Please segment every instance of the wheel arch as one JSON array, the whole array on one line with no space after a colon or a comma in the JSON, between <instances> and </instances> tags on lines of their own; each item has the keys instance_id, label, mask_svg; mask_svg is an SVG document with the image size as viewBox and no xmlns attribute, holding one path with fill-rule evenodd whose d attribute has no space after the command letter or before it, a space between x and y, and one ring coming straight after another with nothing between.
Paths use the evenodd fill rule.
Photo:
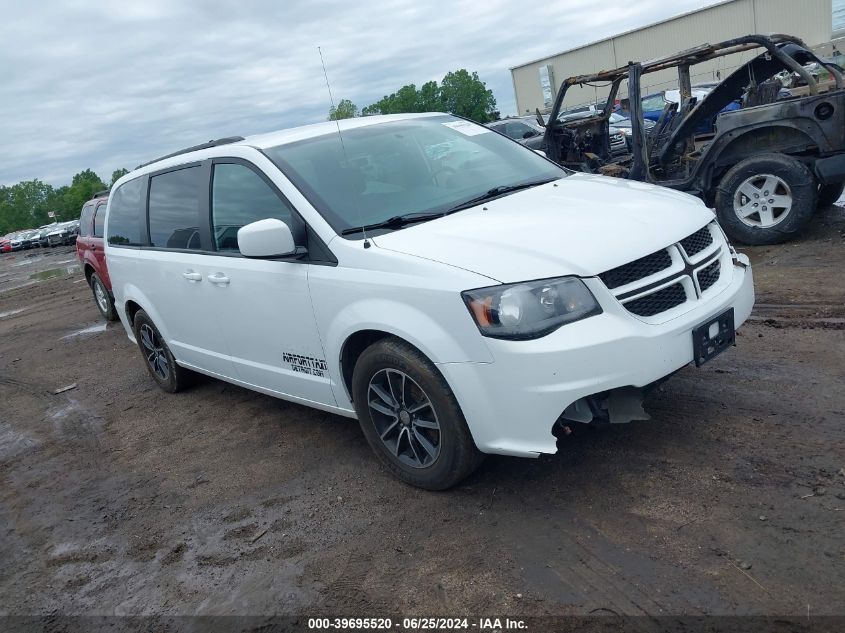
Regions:
<instances>
[{"instance_id":1,"label":"wheel arch","mask_svg":"<svg viewBox=\"0 0 845 633\"><path fill-rule=\"evenodd\" d=\"M335 394L339 405L344 407L344 397L352 404L351 381L355 363L365 349L383 338L392 337L413 347L434 365L455 362L477 362L488 363L493 361L490 351L481 339L471 318L467 315L464 327L444 328L430 316L406 304L389 301L378 301L359 304L341 312L327 328L325 340L327 357L330 361L330 372L334 372L335 383L343 386L343 391ZM370 318L364 318L365 311Z\"/></svg>"},{"instance_id":2,"label":"wheel arch","mask_svg":"<svg viewBox=\"0 0 845 633\"><path fill-rule=\"evenodd\" d=\"M124 307L127 318L130 325L134 324L134 318L138 311L143 310L142 306L133 300L130 300L125 303L125 307Z\"/></svg>"},{"instance_id":3,"label":"wheel arch","mask_svg":"<svg viewBox=\"0 0 845 633\"><path fill-rule=\"evenodd\" d=\"M394 335L383 330L373 329L366 329L357 331L348 336L341 346L340 353L339 366L342 383L350 402L353 402L352 385L352 378L355 366L362 353L369 347L380 340Z\"/></svg>"},{"instance_id":4,"label":"wheel arch","mask_svg":"<svg viewBox=\"0 0 845 633\"><path fill-rule=\"evenodd\" d=\"M782 154L801 159L805 162L811 162L818 154L818 145L809 133L791 124L785 123L774 123L764 128L752 128L741 131L732 131L724 137L724 141L712 149L718 154L709 162L707 191L710 192L716 188L724 176L733 166L746 159L761 154Z\"/></svg>"},{"instance_id":5,"label":"wheel arch","mask_svg":"<svg viewBox=\"0 0 845 633\"><path fill-rule=\"evenodd\" d=\"M171 338L167 325L163 320L151 301L136 286L128 285L123 290L123 295L119 304L116 300L116 309L122 317L121 320L124 324L130 339L135 342L134 330L133 329L135 316L139 310L144 310L155 325L166 342L170 345Z\"/></svg>"},{"instance_id":6,"label":"wheel arch","mask_svg":"<svg viewBox=\"0 0 845 633\"><path fill-rule=\"evenodd\" d=\"M344 342L341 348L340 359L340 370L344 387L349 400L353 403L352 384L352 378L356 364L363 352L377 342L388 338L400 341L412 347L434 365L433 359L417 345L402 336L379 329L364 329L352 333Z\"/></svg>"}]
</instances>

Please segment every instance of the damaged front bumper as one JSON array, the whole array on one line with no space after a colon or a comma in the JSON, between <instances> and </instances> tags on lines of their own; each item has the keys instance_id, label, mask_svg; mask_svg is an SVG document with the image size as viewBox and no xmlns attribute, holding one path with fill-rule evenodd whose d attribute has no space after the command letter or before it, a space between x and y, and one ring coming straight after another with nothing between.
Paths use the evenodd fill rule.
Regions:
<instances>
[{"instance_id":1,"label":"damaged front bumper","mask_svg":"<svg viewBox=\"0 0 845 633\"><path fill-rule=\"evenodd\" d=\"M574 424L596 420L627 421L647 418L639 405L643 390L660 382L694 360L692 332L700 324L730 308L734 310L735 327L739 327L750 315L754 300L752 273L745 256L732 253L733 262L730 283L721 291L682 315L660 324L647 323L635 318L594 279L584 279L602 305L603 314L567 325L545 337L530 341L487 340L495 363L446 363L437 365L456 395L477 446L482 452L530 457L557 451L553 427L564 417Z\"/></svg>"}]
</instances>

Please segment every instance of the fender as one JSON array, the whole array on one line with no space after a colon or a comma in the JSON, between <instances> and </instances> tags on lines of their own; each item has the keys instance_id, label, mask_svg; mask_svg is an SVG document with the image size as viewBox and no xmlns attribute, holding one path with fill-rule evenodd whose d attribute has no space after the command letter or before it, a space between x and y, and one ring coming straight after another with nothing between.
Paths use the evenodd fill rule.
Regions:
<instances>
[{"instance_id":1,"label":"fender","mask_svg":"<svg viewBox=\"0 0 845 633\"><path fill-rule=\"evenodd\" d=\"M127 284L122 287L121 297L116 299L116 308L122 324L126 330L129 339L135 344L138 344L126 311L126 304L131 301L139 305L150 317L169 347L172 340L164 320L154 306L153 302L149 300L145 293L133 284Z\"/></svg>"},{"instance_id":2,"label":"fender","mask_svg":"<svg viewBox=\"0 0 845 633\"><path fill-rule=\"evenodd\" d=\"M339 407L352 407L342 374L341 361L344 346L351 336L360 331L369 330L383 331L406 341L417 348L435 364L462 362L492 363L494 359L467 312L465 316L466 326L448 330L428 314L417 307L389 299L371 298L357 301L334 314L324 329L324 346L331 379L336 386L335 394Z\"/></svg>"}]
</instances>

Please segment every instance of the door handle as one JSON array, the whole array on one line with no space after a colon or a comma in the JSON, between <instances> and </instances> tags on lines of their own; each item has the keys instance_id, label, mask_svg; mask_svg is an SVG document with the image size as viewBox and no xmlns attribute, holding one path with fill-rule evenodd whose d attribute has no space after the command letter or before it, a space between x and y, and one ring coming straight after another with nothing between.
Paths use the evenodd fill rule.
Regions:
<instances>
[{"instance_id":1,"label":"door handle","mask_svg":"<svg viewBox=\"0 0 845 633\"><path fill-rule=\"evenodd\" d=\"M187 271L182 273L182 276L187 280L191 282L198 282L202 280L202 274L192 271Z\"/></svg>"},{"instance_id":2,"label":"door handle","mask_svg":"<svg viewBox=\"0 0 845 633\"><path fill-rule=\"evenodd\" d=\"M215 273L207 276L208 281L216 285L220 285L224 286L229 285L230 281L229 277L222 273Z\"/></svg>"}]
</instances>

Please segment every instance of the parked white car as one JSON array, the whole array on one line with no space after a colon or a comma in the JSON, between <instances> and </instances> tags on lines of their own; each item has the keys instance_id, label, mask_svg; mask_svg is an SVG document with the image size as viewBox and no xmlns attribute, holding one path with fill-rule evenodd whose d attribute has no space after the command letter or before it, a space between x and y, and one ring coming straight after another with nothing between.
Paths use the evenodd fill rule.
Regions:
<instances>
[{"instance_id":1,"label":"parked white car","mask_svg":"<svg viewBox=\"0 0 845 633\"><path fill-rule=\"evenodd\" d=\"M699 365L735 343L735 329L748 318L754 299L749 259L730 248L711 211L693 196L641 183L570 172L483 126L440 113L357 118L246 138L222 139L151 163L121 178L111 190L106 225L106 253L118 312L129 337L138 343L151 376L166 392L181 390L194 370L270 395L358 419L369 443L391 471L408 484L442 490L469 475L485 452L530 457L556 452L555 427L598 421L624 422L645 417L640 403L646 389L693 361Z\"/></svg>"}]
</instances>

